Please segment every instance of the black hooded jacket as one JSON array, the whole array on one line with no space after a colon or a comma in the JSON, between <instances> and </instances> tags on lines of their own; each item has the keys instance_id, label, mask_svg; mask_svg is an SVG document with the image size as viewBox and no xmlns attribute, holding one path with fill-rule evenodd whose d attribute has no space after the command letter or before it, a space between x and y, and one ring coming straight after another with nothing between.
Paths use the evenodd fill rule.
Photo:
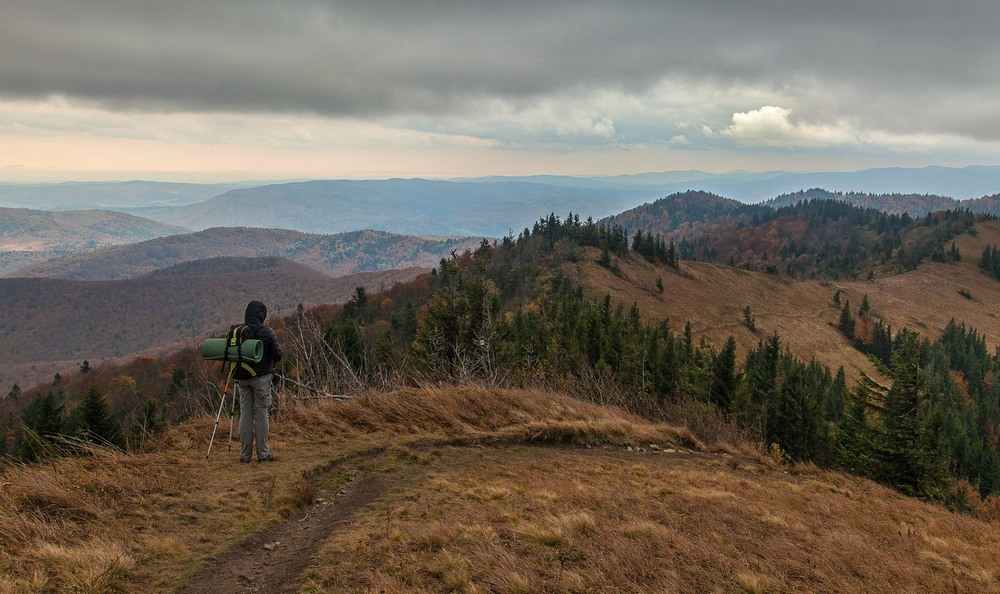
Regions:
<instances>
[{"instance_id":1,"label":"black hooded jacket","mask_svg":"<svg viewBox=\"0 0 1000 594\"><path fill-rule=\"evenodd\" d=\"M262 360L258 363L253 365L258 376L273 373L274 369L274 364L282 359L283 354L274 331L269 327L264 325L267 314L267 307L263 302L255 300L248 304L245 312L244 323L250 326L253 330L253 335L247 338L262 340L264 352Z\"/></svg>"}]
</instances>

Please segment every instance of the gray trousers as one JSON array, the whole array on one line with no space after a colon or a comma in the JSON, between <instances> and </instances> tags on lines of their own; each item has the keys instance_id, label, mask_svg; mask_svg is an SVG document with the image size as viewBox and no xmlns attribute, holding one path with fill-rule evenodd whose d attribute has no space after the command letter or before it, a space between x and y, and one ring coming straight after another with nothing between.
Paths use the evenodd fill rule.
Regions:
<instances>
[{"instance_id":1,"label":"gray trousers","mask_svg":"<svg viewBox=\"0 0 1000 594\"><path fill-rule=\"evenodd\" d=\"M240 406L239 437L241 444L241 460L247 461L251 459L254 448L254 442L256 437L256 452L258 460L266 458L270 455L268 444L269 422L269 412L272 401L271 386L272 374L267 374L248 379L239 380Z\"/></svg>"}]
</instances>

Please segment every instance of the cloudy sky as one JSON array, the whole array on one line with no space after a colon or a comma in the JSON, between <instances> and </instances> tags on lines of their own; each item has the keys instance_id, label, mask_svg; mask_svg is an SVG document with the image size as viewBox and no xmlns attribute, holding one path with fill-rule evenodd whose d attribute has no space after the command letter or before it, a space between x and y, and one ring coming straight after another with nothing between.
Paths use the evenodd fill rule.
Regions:
<instances>
[{"instance_id":1,"label":"cloudy sky","mask_svg":"<svg viewBox=\"0 0 1000 594\"><path fill-rule=\"evenodd\" d=\"M352 2L312 0L0 0L0 181L143 179L210 181L240 179L440 177L536 173L598 175L679 170L850 170L884 166L1000 164L1000 6L996 0L709 0L599 1L577 0L360 0Z\"/></svg>"}]
</instances>

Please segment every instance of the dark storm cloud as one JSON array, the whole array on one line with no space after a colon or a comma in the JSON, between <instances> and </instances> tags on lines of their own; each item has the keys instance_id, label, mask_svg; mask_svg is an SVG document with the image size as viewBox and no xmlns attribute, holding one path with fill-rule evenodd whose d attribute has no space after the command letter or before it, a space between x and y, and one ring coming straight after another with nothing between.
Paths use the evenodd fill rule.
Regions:
<instances>
[{"instance_id":1,"label":"dark storm cloud","mask_svg":"<svg viewBox=\"0 0 1000 594\"><path fill-rule=\"evenodd\" d=\"M714 86L721 89L758 89L788 98L794 116L819 123L849 119L861 125L897 132L945 133L984 139L1000 139L1000 35L1000 4L996 0L947 2L889 0L821 2L782 1L522 2L367 1L353 2L222 0L174 1L36 0L28 2L2 1L0 11L0 95L17 99L61 95L94 101L119 110L304 112L353 117L408 115L473 114L481 102L496 99L523 106L549 96L611 89L640 98L659 84ZM730 119L731 113L716 113L715 126ZM744 111L762 107L746 103Z\"/></svg>"}]
</instances>

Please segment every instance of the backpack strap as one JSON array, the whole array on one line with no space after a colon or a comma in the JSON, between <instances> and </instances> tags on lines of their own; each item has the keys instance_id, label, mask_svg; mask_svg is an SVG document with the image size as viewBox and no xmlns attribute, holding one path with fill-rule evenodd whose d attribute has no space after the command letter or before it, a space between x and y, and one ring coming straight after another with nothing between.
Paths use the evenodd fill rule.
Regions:
<instances>
[{"instance_id":1,"label":"backpack strap","mask_svg":"<svg viewBox=\"0 0 1000 594\"><path fill-rule=\"evenodd\" d=\"M226 363L235 364L249 374L250 377L255 377L257 374L256 370L242 357L242 352L240 347L245 339L245 334L253 329L251 326L244 324L239 324L231 327L227 339L227 347L224 352L222 361L223 369ZM235 347L236 357L230 359L229 352L229 347Z\"/></svg>"}]
</instances>

